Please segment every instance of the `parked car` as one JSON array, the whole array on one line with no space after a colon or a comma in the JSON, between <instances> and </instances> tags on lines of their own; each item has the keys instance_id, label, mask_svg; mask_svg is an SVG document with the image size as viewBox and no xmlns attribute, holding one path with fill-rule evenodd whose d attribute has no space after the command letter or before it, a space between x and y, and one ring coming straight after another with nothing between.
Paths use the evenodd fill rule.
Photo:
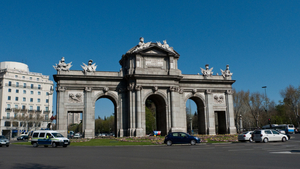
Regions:
<instances>
[{"instance_id":1,"label":"parked car","mask_svg":"<svg viewBox=\"0 0 300 169\"><path fill-rule=\"evenodd\" d=\"M61 146L66 147L71 144L70 143L69 139L64 137L64 136L56 131L50 130L37 130L39 131L34 131L32 136L31 143L34 146L32 147L37 147L40 145L44 145L44 147L48 147L50 145L54 148L58 146Z\"/></svg>"},{"instance_id":2,"label":"parked car","mask_svg":"<svg viewBox=\"0 0 300 169\"><path fill-rule=\"evenodd\" d=\"M18 137L17 138L18 142L20 140L28 140L29 136L28 138L28 135L22 135Z\"/></svg>"},{"instance_id":3,"label":"parked car","mask_svg":"<svg viewBox=\"0 0 300 169\"><path fill-rule=\"evenodd\" d=\"M0 136L0 146L1 148L3 144L4 145L7 147L9 147L10 142L5 136L1 135Z\"/></svg>"},{"instance_id":4,"label":"parked car","mask_svg":"<svg viewBox=\"0 0 300 169\"><path fill-rule=\"evenodd\" d=\"M252 135L253 131L247 131L245 132L244 132L238 135L238 141L246 141L253 142L253 140Z\"/></svg>"},{"instance_id":5,"label":"parked car","mask_svg":"<svg viewBox=\"0 0 300 169\"><path fill-rule=\"evenodd\" d=\"M284 142L288 140L288 136L280 133L278 131L270 129L266 129L264 130L255 130L253 133L253 140L256 142L262 142L266 143L270 141L280 141Z\"/></svg>"},{"instance_id":6,"label":"parked car","mask_svg":"<svg viewBox=\"0 0 300 169\"><path fill-rule=\"evenodd\" d=\"M83 136L79 133L76 133L73 138L77 138L77 139L82 137Z\"/></svg>"},{"instance_id":7,"label":"parked car","mask_svg":"<svg viewBox=\"0 0 300 169\"><path fill-rule=\"evenodd\" d=\"M172 132L170 133L165 137L164 142L164 143L168 145L166 146L171 146L173 144L186 144L190 143L192 145L196 145L196 143L200 143L200 138L196 137L197 136L192 136L186 133L182 132Z\"/></svg>"}]
</instances>

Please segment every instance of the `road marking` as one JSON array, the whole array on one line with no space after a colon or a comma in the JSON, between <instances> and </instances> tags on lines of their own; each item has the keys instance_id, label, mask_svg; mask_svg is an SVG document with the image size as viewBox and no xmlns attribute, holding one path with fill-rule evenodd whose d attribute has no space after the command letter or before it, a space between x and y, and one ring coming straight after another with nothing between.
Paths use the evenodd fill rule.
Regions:
<instances>
[{"instance_id":1,"label":"road marking","mask_svg":"<svg viewBox=\"0 0 300 169\"><path fill-rule=\"evenodd\" d=\"M284 151L282 152L271 152L269 153L278 154L296 154L300 155L300 153L298 152Z\"/></svg>"}]
</instances>

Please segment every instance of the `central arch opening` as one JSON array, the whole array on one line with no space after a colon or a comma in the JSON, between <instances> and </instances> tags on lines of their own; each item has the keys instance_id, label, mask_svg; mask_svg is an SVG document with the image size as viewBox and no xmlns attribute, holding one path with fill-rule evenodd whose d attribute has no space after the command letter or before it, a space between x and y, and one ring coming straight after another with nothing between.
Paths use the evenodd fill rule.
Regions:
<instances>
[{"instance_id":1,"label":"central arch opening","mask_svg":"<svg viewBox=\"0 0 300 169\"><path fill-rule=\"evenodd\" d=\"M166 108L166 104L164 99L160 95L154 94L152 95L151 95L147 98L145 103L146 107L145 106L146 110L146 134L152 134L154 130L155 131L161 131L161 135L163 136L167 134Z\"/></svg>"},{"instance_id":2,"label":"central arch opening","mask_svg":"<svg viewBox=\"0 0 300 169\"><path fill-rule=\"evenodd\" d=\"M98 99L95 103L95 136L97 137L116 136L117 134L116 129L117 131L116 122L116 107L114 102L112 98L108 96L102 96L98 98Z\"/></svg>"}]
</instances>

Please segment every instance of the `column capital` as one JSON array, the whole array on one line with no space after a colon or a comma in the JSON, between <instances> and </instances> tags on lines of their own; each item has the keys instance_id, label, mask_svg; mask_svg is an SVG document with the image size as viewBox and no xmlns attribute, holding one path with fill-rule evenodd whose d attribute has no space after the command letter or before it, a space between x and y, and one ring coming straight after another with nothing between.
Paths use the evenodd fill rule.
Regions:
<instances>
[{"instance_id":1,"label":"column capital","mask_svg":"<svg viewBox=\"0 0 300 169\"><path fill-rule=\"evenodd\" d=\"M85 91L87 92L91 92L92 90L92 88L90 87L85 87Z\"/></svg>"},{"instance_id":2,"label":"column capital","mask_svg":"<svg viewBox=\"0 0 300 169\"><path fill-rule=\"evenodd\" d=\"M142 86L141 85L137 85L135 88L136 91L138 91L142 90Z\"/></svg>"},{"instance_id":3,"label":"column capital","mask_svg":"<svg viewBox=\"0 0 300 169\"><path fill-rule=\"evenodd\" d=\"M56 89L57 92L63 92L67 89L66 88L62 86L58 86Z\"/></svg>"},{"instance_id":4,"label":"column capital","mask_svg":"<svg viewBox=\"0 0 300 169\"><path fill-rule=\"evenodd\" d=\"M211 89L206 89L208 90L205 90L206 95L207 94L211 94L212 93Z\"/></svg>"},{"instance_id":5,"label":"column capital","mask_svg":"<svg viewBox=\"0 0 300 169\"><path fill-rule=\"evenodd\" d=\"M234 93L233 92L232 90L226 90L226 94L230 95Z\"/></svg>"}]
</instances>

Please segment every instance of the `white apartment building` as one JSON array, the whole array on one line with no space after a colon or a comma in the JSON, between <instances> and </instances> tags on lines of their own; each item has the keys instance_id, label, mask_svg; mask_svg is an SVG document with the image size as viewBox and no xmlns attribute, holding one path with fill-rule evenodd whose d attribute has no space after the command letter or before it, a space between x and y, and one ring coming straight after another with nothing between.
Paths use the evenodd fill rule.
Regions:
<instances>
[{"instance_id":1,"label":"white apartment building","mask_svg":"<svg viewBox=\"0 0 300 169\"><path fill-rule=\"evenodd\" d=\"M16 62L0 62L0 135L4 135L10 138L16 138L22 132L26 132L43 128L47 128L51 122L50 117L52 116L53 102L53 81L49 80L49 76L42 75L41 73L36 73L30 72L27 64Z\"/></svg>"}]
</instances>

